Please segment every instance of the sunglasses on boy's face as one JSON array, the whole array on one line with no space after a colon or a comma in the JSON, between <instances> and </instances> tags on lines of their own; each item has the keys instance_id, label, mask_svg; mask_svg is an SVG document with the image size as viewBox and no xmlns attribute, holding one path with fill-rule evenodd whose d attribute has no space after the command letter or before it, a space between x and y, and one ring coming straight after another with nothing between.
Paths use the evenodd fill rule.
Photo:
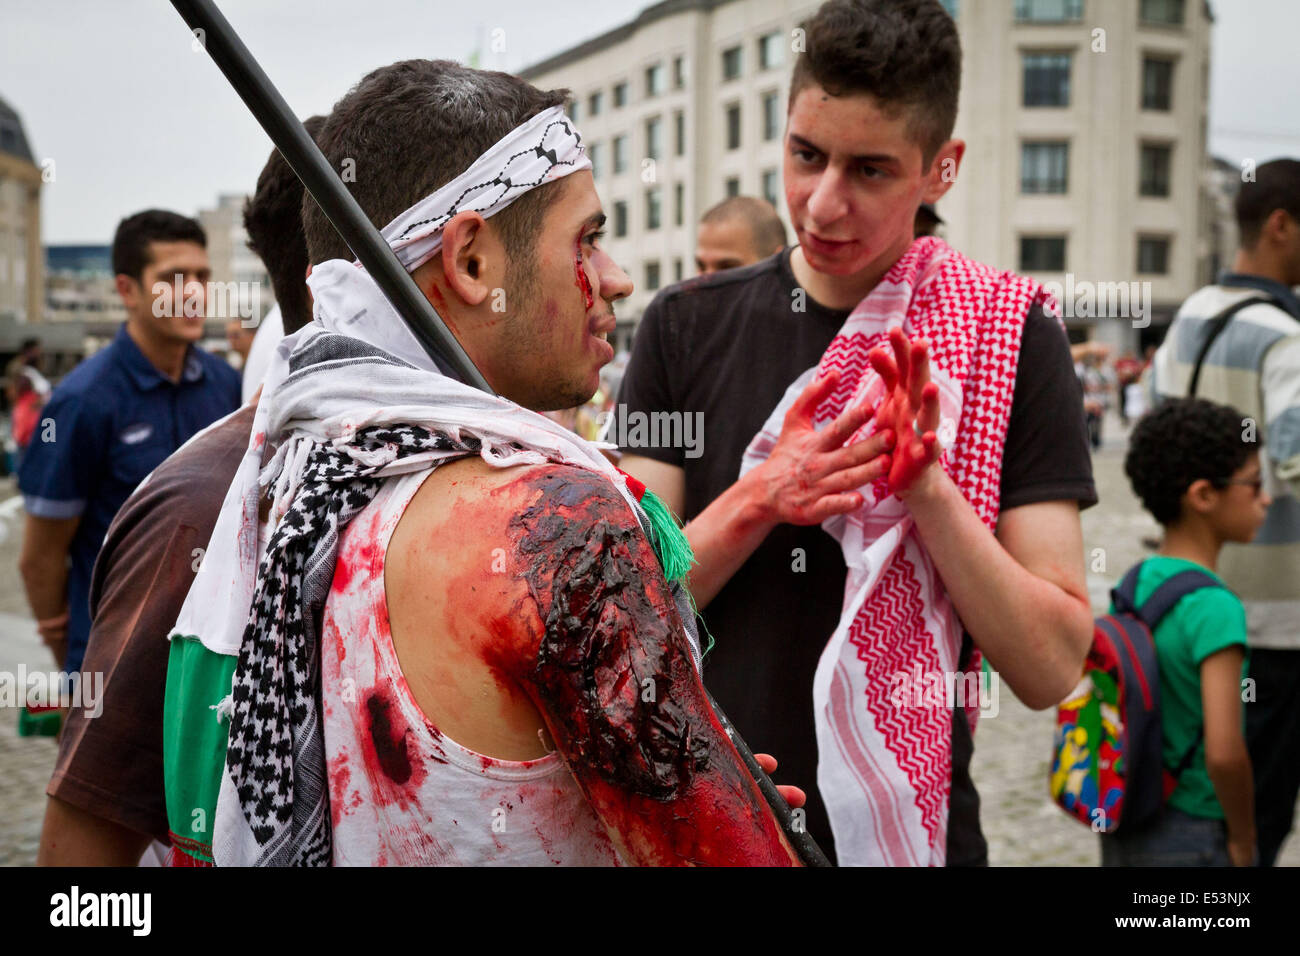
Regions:
<instances>
[{"instance_id":1,"label":"sunglasses on boy's face","mask_svg":"<svg viewBox=\"0 0 1300 956\"><path fill-rule=\"evenodd\" d=\"M1263 482L1262 475L1258 475L1253 478L1231 479L1223 479L1223 485L1242 485L1252 487L1255 496L1259 495L1263 486Z\"/></svg>"}]
</instances>

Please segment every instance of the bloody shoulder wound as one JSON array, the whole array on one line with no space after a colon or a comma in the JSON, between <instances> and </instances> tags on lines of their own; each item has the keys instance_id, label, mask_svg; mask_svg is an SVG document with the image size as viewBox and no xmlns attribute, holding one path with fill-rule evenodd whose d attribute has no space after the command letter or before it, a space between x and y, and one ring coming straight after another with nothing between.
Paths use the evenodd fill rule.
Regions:
<instances>
[{"instance_id":1,"label":"bloody shoulder wound","mask_svg":"<svg viewBox=\"0 0 1300 956\"><path fill-rule=\"evenodd\" d=\"M696 773L707 768L709 715L701 710L702 694L691 686L697 679L678 615L651 546L626 502L606 478L574 467L540 470L525 480L538 491L531 504L509 522L522 572L545 626L531 678L561 726L555 732L568 736L566 751L610 785L660 801L676 799L688 786Z\"/></svg>"}]
</instances>

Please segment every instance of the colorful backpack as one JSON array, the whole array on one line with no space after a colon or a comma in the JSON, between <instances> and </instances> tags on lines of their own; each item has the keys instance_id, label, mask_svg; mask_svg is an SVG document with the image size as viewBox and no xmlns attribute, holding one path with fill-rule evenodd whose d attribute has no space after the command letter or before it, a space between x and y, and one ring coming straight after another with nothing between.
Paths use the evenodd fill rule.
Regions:
<instances>
[{"instance_id":1,"label":"colorful backpack","mask_svg":"<svg viewBox=\"0 0 1300 956\"><path fill-rule=\"evenodd\" d=\"M1100 833L1112 833L1122 825L1129 832L1154 819L1201 744L1200 734L1172 773L1162 769L1162 728L1160 716L1160 685L1153 633L1160 620L1184 597L1203 588L1223 586L1207 572L1190 569L1176 573L1161 584L1139 608L1135 600L1140 564L1133 567L1111 593L1114 612L1095 619L1094 639L1085 661L1082 679L1057 709L1057 727L1050 779L1051 796L1066 813Z\"/></svg>"}]
</instances>

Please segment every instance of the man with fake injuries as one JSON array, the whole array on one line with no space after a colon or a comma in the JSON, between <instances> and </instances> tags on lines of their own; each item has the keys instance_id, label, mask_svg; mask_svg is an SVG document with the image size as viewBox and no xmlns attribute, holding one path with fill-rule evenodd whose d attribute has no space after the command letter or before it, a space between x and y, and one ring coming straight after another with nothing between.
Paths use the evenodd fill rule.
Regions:
<instances>
[{"instance_id":1,"label":"man with fake injuries","mask_svg":"<svg viewBox=\"0 0 1300 956\"><path fill-rule=\"evenodd\" d=\"M312 201L303 202L316 321L281 343L266 379L248 447L172 636L165 709L167 806L173 830L201 810L214 818L210 854L217 864L791 864L795 855L710 707L701 682L693 610L681 583L691 562L688 544L660 502L611 466L598 449L538 414L589 399L612 352L613 305L632 285L599 245L604 217L577 130L560 109L568 91L539 91L517 78L440 61L406 61L372 72L338 103L317 140L332 164L351 156L362 172L348 187L497 394L478 391L440 373ZM914 473L934 449L911 431L914 405L882 402L878 435L847 448L858 484L885 476L893 426L904 424ZM834 426L846 440L875 410L862 404ZM930 399L920 424L938 421Z\"/></svg>"}]
</instances>

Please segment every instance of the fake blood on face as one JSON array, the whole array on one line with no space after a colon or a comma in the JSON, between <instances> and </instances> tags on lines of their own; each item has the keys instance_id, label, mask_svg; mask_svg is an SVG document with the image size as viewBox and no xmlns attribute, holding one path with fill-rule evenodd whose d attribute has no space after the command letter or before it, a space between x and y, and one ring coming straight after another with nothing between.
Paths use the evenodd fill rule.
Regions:
<instances>
[{"instance_id":1,"label":"fake blood on face","mask_svg":"<svg viewBox=\"0 0 1300 956\"><path fill-rule=\"evenodd\" d=\"M594 307L594 296L592 287L586 271L582 248L581 236L575 244L575 255L574 262L576 283L583 296L585 309L589 311Z\"/></svg>"}]
</instances>

